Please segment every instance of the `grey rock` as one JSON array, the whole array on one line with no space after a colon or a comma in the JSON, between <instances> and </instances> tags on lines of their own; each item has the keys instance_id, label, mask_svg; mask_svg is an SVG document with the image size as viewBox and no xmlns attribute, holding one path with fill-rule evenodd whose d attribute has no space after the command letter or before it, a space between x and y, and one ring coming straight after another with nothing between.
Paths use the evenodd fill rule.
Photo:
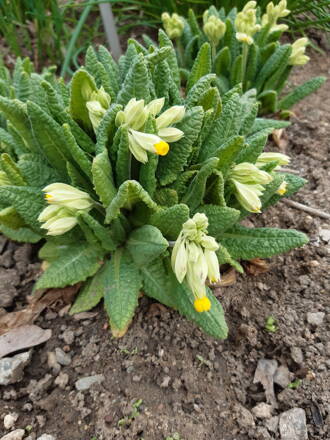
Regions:
<instances>
[{"instance_id":1,"label":"grey rock","mask_svg":"<svg viewBox=\"0 0 330 440\"><path fill-rule=\"evenodd\" d=\"M300 408L293 408L285 412L280 415L279 425L281 440L308 440L308 436L306 422L306 415L304 410Z\"/></svg>"},{"instance_id":2,"label":"grey rock","mask_svg":"<svg viewBox=\"0 0 330 440\"><path fill-rule=\"evenodd\" d=\"M8 241L6 237L2 236L0 236L0 254L2 253L5 248L6 245Z\"/></svg>"},{"instance_id":3,"label":"grey rock","mask_svg":"<svg viewBox=\"0 0 330 440\"><path fill-rule=\"evenodd\" d=\"M48 352L47 355L47 364L50 369L52 369L52 370L54 374L58 374L61 368L60 364L57 361L56 354L53 352Z\"/></svg>"},{"instance_id":4,"label":"grey rock","mask_svg":"<svg viewBox=\"0 0 330 440\"><path fill-rule=\"evenodd\" d=\"M281 366L277 368L277 369L274 376L274 383L275 383L279 385L283 388L286 388L291 381L290 377L290 373L289 369L285 366Z\"/></svg>"},{"instance_id":5,"label":"grey rock","mask_svg":"<svg viewBox=\"0 0 330 440\"><path fill-rule=\"evenodd\" d=\"M171 380L171 377L169 376L165 376L162 381L161 385L159 386L162 388L166 388L168 387Z\"/></svg>"},{"instance_id":6,"label":"grey rock","mask_svg":"<svg viewBox=\"0 0 330 440\"><path fill-rule=\"evenodd\" d=\"M273 433L276 433L278 429L279 422L279 418L278 416L274 416L269 419L265 421L265 425L268 430Z\"/></svg>"},{"instance_id":7,"label":"grey rock","mask_svg":"<svg viewBox=\"0 0 330 440\"><path fill-rule=\"evenodd\" d=\"M38 381L34 380L31 380L28 385L26 389L29 395L29 398L33 401L38 401L42 397L45 392L49 390L53 383L53 376L50 374L46 374L43 378Z\"/></svg>"},{"instance_id":8,"label":"grey rock","mask_svg":"<svg viewBox=\"0 0 330 440\"><path fill-rule=\"evenodd\" d=\"M57 347L55 350L56 359L59 364L63 366L67 366L70 365L71 361L71 356L63 351L61 348Z\"/></svg>"},{"instance_id":9,"label":"grey rock","mask_svg":"<svg viewBox=\"0 0 330 440\"><path fill-rule=\"evenodd\" d=\"M328 229L321 229L319 232L319 234L322 240L326 242L330 242L330 230Z\"/></svg>"},{"instance_id":10,"label":"grey rock","mask_svg":"<svg viewBox=\"0 0 330 440\"><path fill-rule=\"evenodd\" d=\"M24 367L28 364L31 358L31 352L23 352L25 353L20 353L12 357L7 357L0 359L0 385L7 385L12 384L18 382L22 380Z\"/></svg>"},{"instance_id":11,"label":"grey rock","mask_svg":"<svg viewBox=\"0 0 330 440\"><path fill-rule=\"evenodd\" d=\"M104 375L100 374L99 375L89 376L85 377L80 379L75 382L75 386L78 391L82 391L87 390L93 385L102 383L105 378Z\"/></svg>"},{"instance_id":12,"label":"grey rock","mask_svg":"<svg viewBox=\"0 0 330 440\"><path fill-rule=\"evenodd\" d=\"M260 359L258 362L254 377L253 383L260 383L263 385L267 402L271 404L273 407L277 407L277 404L274 389L274 375L277 369L278 364L276 360Z\"/></svg>"},{"instance_id":13,"label":"grey rock","mask_svg":"<svg viewBox=\"0 0 330 440\"><path fill-rule=\"evenodd\" d=\"M17 294L16 286L20 283L20 277L15 269L6 269L0 268L0 307L6 307L10 306L13 302L13 300Z\"/></svg>"},{"instance_id":14,"label":"grey rock","mask_svg":"<svg viewBox=\"0 0 330 440\"><path fill-rule=\"evenodd\" d=\"M74 332L70 330L65 330L62 335L62 338L67 345L71 345L74 341L75 337Z\"/></svg>"},{"instance_id":15,"label":"grey rock","mask_svg":"<svg viewBox=\"0 0 330 440\"><path fill-rule=\"evenodd\" d=\"M3 268L8 268L12 266L13 266L14 262L12 251L8 249L9 250L5 251L1 256L0 254L0 266L5 267Z\"/></svg>"},{"instance_id":16,"label":"grey rock","mask_svg":"<svg viewBox=\"0 0 330 440\"><path fill-rule=\"evenodd\" d=\"M53 436L48 434L45 434L41 435L41 436L36 439L38 440L55 440L57 439Z\"/></svg>"},{"instance_id":17,"label":"grey rock","mask_svg":"<svg viewBox=\"0 0 330 440\"><path fill-rule=\"evenodd\" d=\"M0 440L21 440L23 437L25 433L25 430L23 429L17 429L3 436Z\"/></svg>"},{"instance_id":18,"label":"grey rock","mask_svg":"<svg viewBox=\"0 0 330 440\"><path fill-rule=\"evenodd\" d=\"M294 346L295 347L291 347L290 352L291 352L291 356L294 361L295 362L300 365L303 364L304 360L304 357L301 348Z\"/></svg>"},{"instance_id":19,"label":"grey rock","mask_svg":"<svg viewBox=\"0 0 330 440\"><path fill-rule=\"evenodd\" d=\"M308 312L307 315L307 322L312 325L317 326L321 325L323 322L325 315L325 313L323 312Z\"/></svg>"},{"instance_id":20,"label":"grey rock","mask_svg":"<svg viewBox=\"0 0 330 440\"><path fill-rule=\"evenodd\" d=\"M252 409L251 412L258 418L263 419L267 419L271 417L272 415L272 406L266 403L262 402L261 402Z\"/></svg>"}]
</instances>

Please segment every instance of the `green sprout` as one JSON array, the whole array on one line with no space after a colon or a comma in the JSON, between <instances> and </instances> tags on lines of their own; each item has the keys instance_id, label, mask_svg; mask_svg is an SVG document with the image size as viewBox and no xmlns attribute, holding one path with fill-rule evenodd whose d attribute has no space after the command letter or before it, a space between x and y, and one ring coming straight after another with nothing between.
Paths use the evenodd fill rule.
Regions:
<instances>
[{"instance_id":1,"label":"green sprout","mask_svg":"<svg viewBox=\"0 0 330 440\"><path fill-rule=\"evenodd\" d=\"M301 385L302 381L301 379L297 379L293 381L294 382L289 383L287 387L290 389L296 389Z\"/></svg>"},{"instance_id":2,"label":"green sprout","mask_svg":"<svg viewBox=\"0 0 330 440\"><path fill-rule=\"evenodd\" d=\"M276 321L274 317L270 316L268 318L267 316L265 327L266 331L270 332L271 333L275 333L278 329L277 321Z\"/></svg>"},{"instance_id":3,"label":"green sprout","mask_svg":"<svg viewBox=\"0 0 330 440\"><path fill-rule=\"evenodd\" d=\"M141 399L137 399L133 404L131 413L127 416L123 418L118 421L118 426L120 427L125 426L129 426L134 419L139 415L139 409L143 402L143 400Z\"/></svg>"}]
</instances>

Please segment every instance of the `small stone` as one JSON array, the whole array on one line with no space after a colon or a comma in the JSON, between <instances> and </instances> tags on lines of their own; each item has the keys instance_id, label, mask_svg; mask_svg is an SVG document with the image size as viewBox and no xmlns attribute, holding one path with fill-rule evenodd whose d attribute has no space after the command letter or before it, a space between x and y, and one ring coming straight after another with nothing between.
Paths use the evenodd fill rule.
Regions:
<instances>
[{"instance_id":1,"label":"small stone","mask_svg":"<svg viewBox=\"0 0 330 440\"><path fill-rule=\"evenodd\" d=\"M23 437L25 433L25 430L23 429L17 429L9 433L2 437L1 438L0 440L21 440Z\"/></svg>"},{"instance_id":2,"label":"small stone","mask_svg":"<svg viewBox=\"0 0 330 440\"><path fill-rule=\"evenodd\" d=\"M33 410L33 405L30 403L25 403L23 406L23 411L30 412Z\"/></svg>"},{"instance_id":3,"label":"small stone","mask_svg":"<svg viewBox=\"0 0 330 440\"><path fill-rule=\"evenodd\" d=\"M285 412L280 415L279 426L281 436L281 440L308 440L308 436L306 422L306 415L304 410L300 408L293 408Z\"/></svg>"},{"instance_id":4,"label":"small stone","mask_svg":"<svg viewBox=\"0 0 330 440\"><path fill-rule=\"evenodd\" d=\"M45 434L41 435L41 436L36 439L38 440L55 440L57 439L53 436L48 434Z\"/></svg>"},{"instance_id":5,"label":"small stone","mask_svg":"<svg viewBox=\"0 0 330 440\"><path fill-rule=\"evenodd\" d=\"M323 322L325 315L325 313L323 312L308 312L307 315L307 322L312 325L317 326L321 325Z\"/></svg>"},{"instance_id":6,"label":"small stone","mask_svg":"<svg viewBox=\"0 0 330 440\"><path fill-rule=\"evenodd\" d=\"M75 386L78 391L83 391L87 390L93 385L102 383L105 378L104 375L100 374L99 375L89 376L85 377L80 379L75 382Z\"/></svg>"},{"instance_id":7,"label":"small stone","mask_svg":"<svg viewBox=\"0 0 330 440\"><path fill-rule=\"evenodd\" d=\"M236 418L238 423L242 428L246 428L247 429L253 427L255 427L255 424L253 416L249 410L248 410L243 406L239 404L236 404L234 408L236 413Z\"/></svg>"},{"instance_id":8,"label":"small stone","mask_svg":"<svg viewBox=\"0 0 330 440\"><path fill-rule=\"evenodd\" d=\"M6 307L10 306L13 302L13 300L18 293L15 286L19 285L20 281L19 275L15 269L8 269L0 268L0 307Z\"/></svg>"},{"instance_id":9,"label":"small stone","mask_svg":"<svg viewBox=\"0 0 330 440\"><path fill-rule=\"evenodd\" d=\"M61 372L56 378L54 382L56 384L54 385L60 386L58 387L64 390L69 381L69 375L65 373Z\"/></svg>"},{"instance_id":10,"label":"small stone","mask_svg":"<svg viewBox=\"0 0 330 440\"><path fill-rule=\"evenodd\" d=\"M12 250L7 250L1 255L0 256L0 266L5 267L3 268L8 268L12 266L13 266L14 262L12 252Z\"/></svg>"},{"instance_id":11,"label":"small stone","mask_svg":"<svg viewBox=\"0 0 330 440\"><path fill-rule=\"evenodd\" d=\"M169 376L165 376L163 379L163 380L160 386L162 388L166 388L168 387L171 380L171 377Z\"/></svg>"},{"instance_id":12,"label":"small stone","mask_svg":"<svg viewBox=\"0 0 330 440\"><path fill-rule=\"evenodd\" d=\"M0 359L0 385L5 385L12 384L18 382L22 380L24 367L28 364L31 358L30 352L23 352L25 353L20 353L12 357L7 357Z\"/></svg>"},{"instance_id":13,"label":"small stone","mask_svg":"<svg viewBox=\"0 0 330 440\"><path fill-rule=\"evenodd\" d=\"M271 432L276 433L278 429L279 419L279 417L278 416L274 416L269 419L265 421L265 425L267 429Z\"/></svg>"},{"instance_id":14,"label":"small stone","mask_svg":"<svg viewBox=\"0 0 330 440\"><path fill-rule=\"evenodd\" d=\"M17 413L12 413L5 415L3 423L6 430L12 429L14 427L15 423L17 420L19 416Z\"/></svg>"},{"instance_id":15,"label":"small stone","mask_svg":"<svg viewBox=\"0 0 330 440\"><path fill-rule=\"evenodd\" d=\"M258 418L263 419L267 419L271 417L272 415L272 406L263 402L261 402L252 409L251 412Z\"/></svg>"},{"instance_id":16,"label":"small stone","mask_svg":"<svg viewBox=\"0 0 330 440\"><path fill-rule=\"evenodd\" d=\"M73 344L75 337L74 332L70 330L65 330L62 335L62 338L67 345L69 345Z\"/></svg>"},{"instance_id":17,"label":"small stone","mask_svg":"<svg viewBox=\"0 0 330 440\"><path fill-rule=\"evenodd\" d=\"M56 349L55 347L55 353L57 362L61 365L66 366L70 365L71 361L71 356L63 351L61 348L57 347Z\"/></svg>"},{"instance_id":18,"label":"small stone","mask_svg":"<svg viewBox=\"0 0 330 440\"><path fill-rule=\"evenodd\" d=\"M142 377L138 375L134 375L132 378L132 381L135 382L140 382L142 378Z\"/></svg>"},{"instance_id":19,"label":"small stone","mask_svg":"<svg viewBox=\"0 0 330 440\"><path fill-rule=\"evenodd\" d=\"M41 429L44 425L45 427L46 421L46 417L43 415L37 415L36 418L38 423Z\"/></svg>"},{"instance_id":20,"label":"small stone","mask_svg":"<svg viewBox=\"0 0 330 440\"><path fill-rule=\"evenodd\" d=\"M55 353L53 352L48 352L47 355L47 364L50 369L52 369L52 370L54 374L58 374L61 368L60 364L57 362L57 358Z\"/></svg>"},{"instance_id":21,"label":"small stone","mask_svg":"<svg viewBox=\"0 0 330 440\"><path fill-rule=\"evenodd\" d=\"M290 352L291 352L291 356L294 361L295 362L300 365L303 364L304 360L303 354L301 348L294 346L295 347L291 347Z\"/></svg>"},{"instance_id":22,"label":"small stone","mask_svg":"<svg viewBox=\"0 0 330 440\"><path fill-rule=\"evenodd\" d=\"M289 370L285 365L278 367L275 373L274 378L274 383L278 384L279 385L283 388L286 388L291 381L290 376L290 372Z\"/></svg>"},{"instance_id":23,"label":"small stone","mask_svg":"<svg viewBox=\"0 0 330 440\"><path fill-rule=\"evenodd\" d=\"M326 242L329 242L330 240L330 229L321 229L319 232L319 234L322 240Z\"/></svg>"}]
</instances>

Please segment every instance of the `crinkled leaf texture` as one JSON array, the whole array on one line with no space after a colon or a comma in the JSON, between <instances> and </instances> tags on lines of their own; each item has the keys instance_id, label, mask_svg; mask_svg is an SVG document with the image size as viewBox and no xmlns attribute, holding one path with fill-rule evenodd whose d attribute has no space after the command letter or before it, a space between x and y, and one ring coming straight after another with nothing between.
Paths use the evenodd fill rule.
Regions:
<instances>
[{"instance_id":1,"label":"crinkled leaf texture","mask_svg":"<svg viewBox=\"0 0 330 440\"><path fill-rule=\"evenodd\" d=\"M252 228L250 229L240 225L236 225L236 226L222 234L221 242L227 249L233 258L249 260L255 258L265 258L285 252L298 247L302 246L308 242L308 239L306 235L296 230L287 230L272 228Z\"/></svg>"},{"instance_id":2,"label":"crinkled leaf texture","mask_svg":"<svg viewBox=\"0 0 330 440\"><path fill-rule=\"evenodd\" d=\"M126 245L128 250L131 255L133 260L136 265L141 266L148 264L164 253L168 246L168 242L163 236L159 229L151 225L146 225L134 230L129 237Z\"/></svg>"},{"instance_id":3,"label":"crinkled leaf texture","mask_svg":"<svg viewBox=\"0 0 330 440\"><path fill-rule=\"evenodd\" d=\"M133 261L132 257L126 249L120 248L114 252L106 270L106 284L104 298L106 311L109 317L110 324L113 335L117 337L123 336L126 333L127 329L133 318L135 310L138 304L138 299L142 283L142 279L140 271Z\"/></svg>"},{"instance_id":4,"label":"crinkled leaf texture","mask_svg":"<svg viewBox=\"0 0 330 440\"><path fill-rule=\"evenodd\" d=\"M143 279L143 289L146 294L169 307L173 308L203 329L208 334L216 338L225 339L228 333L228 328L224 317L224 313L221 305L212 293L210 289L207 289L207 294L211 302L211 307L210 311L201 313L196 312L193 305L194 301L193 295L189 288L184 283L180 284L171 270L167 271L163 259L157 259L155 262L141 268Z\"/></svg>"},{"instance_id":5,"label":"crinkled leaf texture","mask_svg":"<svg viewBox=\"0 0 330 440\"><path fill-rule=\"evenodd\" d=\"M50 265L38 280L35 286L35 290L48 288L61 287L72 285L85 280L96 273L102 264L103 253L99 247L94 247L90 246L85 243L80 243L71 246L53 262Z\"/></svg>"}]
</instances>

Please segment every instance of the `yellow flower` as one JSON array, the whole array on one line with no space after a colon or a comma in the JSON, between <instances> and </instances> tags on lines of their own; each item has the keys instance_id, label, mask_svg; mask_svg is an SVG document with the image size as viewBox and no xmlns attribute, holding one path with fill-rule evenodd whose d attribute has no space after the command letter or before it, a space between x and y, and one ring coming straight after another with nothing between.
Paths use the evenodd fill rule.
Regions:
<instances>
[{"instance_id":1,"label":"yellow flower","mask_svg":"<svg viewBox=\"0 0 330 440\"><path fill-rule=\"evenodd\" d=\"M99 90L95 91L89 92L88 101L87 99L86 105L91 123L95 133L104 115L109 107L111 102L111 98L105 91L102 86Z\"/></svg>"},{"instance_id":2,"label":"yellow flower","mask_svg":"<svg viewBox=\"0 0 330 440\"><path fill-rule=\"evenodd\" d=\"M220 43L219 42L224 35L226 31L226 24L219 18L214 15L210 15L208 10L206 11L205 11L203 16L204 24L203 28L204 32L211 43L215 46L216 46Z\"/></svg>"},{"instance_id":3,"label":"yellow flower","mask_svg":"<svg viewBox=\"0 0 330 440\"><path fill-rule=\"evenodd\" d=\"M261 167L268 163L276 161L278 162L278 166L288 165L290 162L290 157L286 155L281 153L271 152L265 152L261 154L260 154L257 159L256 164L257 167Z\"/></svg>"},{"instance_id":4,"label":"yellow flower","mask_svg":"<svg viewBox=\"0 0 330 440\"><path fill-rule=\"evenodd\" d=\"M284 24L277 24L277 20L286 16L291 13L287 6L287 0L281 0L275 7L272 1L267 5L266 12L262 17L262 27L269 26L271 32L280 31L286 31L288 28L288 26Z\"/></svg>"},{"instance_id":5,"label":"yellow flower","mask_svg":"<svg viewBox=\"0 0 330 440\"><path fill-rule=\"evenodd\" d=\"M219 246L215 239L207 234L208 220L205 214L197 213L194 217L183 224L182 230L179 235L174 246L171 257L171 262L172 268L179 282L182 283L185 279L195 298L194 303L195 310L199 312L207 311L211 308L211 303L207 297L205 283L207 278L213 283L220 279L219 264L215 250L218 250Z\"/></svg>"},{"instance_id":6,"label":"yellow flower","mask_svg":"<svg viewBox=\"0 0 330 440\"><path fill-rule=\"evenodd\" d=\"M235 20L236 34L236 38L237 40L250 45L253 43L253 35L261 29L260 25L256 23L256 1L249 1L245 6L242 11L238 13Z\"/></svg>"},{"instance_id":7,"label":"yellow flower","mask_svg":"<svg viewBox=\"0 0 330 440\"><path fill-rule=\"evenodd\" d=\"M278 192L276 193L282 196L287 192L287 185L288 185L286 181L283 181L279 187L276 192Z\"/></svg>"},{"instance_id":8,"label":"yellow flower","mask_svg":"<svg viewBox=\"0 0 330 440\"><path fill-rule=\"evenodd\" d=\"M38 218L39 221L43 223L42 228L48 230L47 235L51 235L55 236L57 235L61 235L70 230L78 224L77 218L73 215L71 211L66 208L54 205L52 205L45 208L41 213Z\"/></svg>"}]
</instances>

